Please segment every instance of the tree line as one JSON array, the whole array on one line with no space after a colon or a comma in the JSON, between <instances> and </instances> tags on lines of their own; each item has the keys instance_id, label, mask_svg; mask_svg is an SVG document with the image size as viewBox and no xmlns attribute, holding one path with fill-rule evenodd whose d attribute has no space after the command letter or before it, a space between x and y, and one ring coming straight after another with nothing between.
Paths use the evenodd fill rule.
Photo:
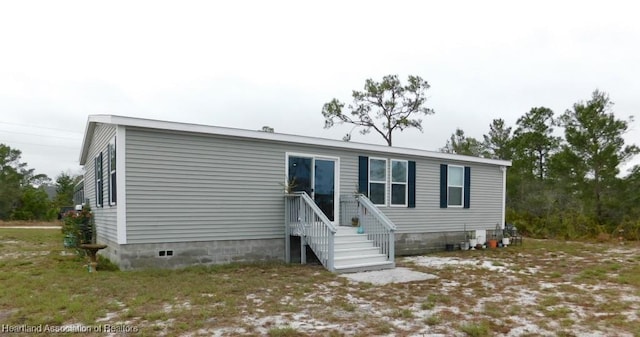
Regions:
<instances>
[{"instance_id":1,"label":"tree line","mask_svg":"<svg viewBox=\"0 0 640 337\"><path fill-rule=\"evenodd\" d=\"M636 166L627 173L620 171L621 166L640 151L636 145L626 145L623 137L633 119L623 120L616 117L613 110L613 103L606 92L595 90L589 100L576 103L559 116L547 107L534 107L518 119L514 126L507 126L503 119L494 119L481 139L467 137L462 129L457 128L440 151L444 152L491 158L511 160L512 164L507 176L507 220L514 222L531 235L539 237L556 237L569 238L620 235L635 239L640 237L640 166Z\"/></svg>"},{"instance_id":2,"label":"tree line","mask_svg":"<svg viewBox=\"0 0 640 337\"><path fill-rule=\"evenodd\" d=\"M56 218L61 207L73 205L74 188L82 176L73 176L64 172L58 175L54 182L46 175L37 173L21 160L22 151L10 147L4 144L0 144L0 220L52 220ZM46 190L50 186L55 187L55 197L51 200Z\"/></svg>"},{"instance_id":3,"label":"tree line","mask_svg":"<svg viewBox=\"0 0 640 337\"><path fill-rule=\"evenodd\" d=\"M527 234L538 237L571 238L620 235L640 240L640 165L627 172L620 172L621 166L640 151L636 145L625 145L623 137L633 119L623 120L615 116L612 102L607 93L595 89L589 100L578 102L559 115L547 107L534 107L519 118L514 126L508 126L503 119L494 119L481 139L466 136L463 129L457 128L439 151L481 157L511 160L512 166L507 173L507 220L514 223ZM347 104L335 98L323 105L322 114L325 119L325 129L338 124L352 124L352 129L343 139L350 142L352 132L359 127L361 135L374 131L383 137L388 146L392 146L393 132L413 128L422 131L422 116L433 114L433 110L426 107L428 82L417 76L409 76L404 86L397 75L387 75L380 81L366 79L363 91L352 90L353 103Z\"/></svg>"}]
</instances>

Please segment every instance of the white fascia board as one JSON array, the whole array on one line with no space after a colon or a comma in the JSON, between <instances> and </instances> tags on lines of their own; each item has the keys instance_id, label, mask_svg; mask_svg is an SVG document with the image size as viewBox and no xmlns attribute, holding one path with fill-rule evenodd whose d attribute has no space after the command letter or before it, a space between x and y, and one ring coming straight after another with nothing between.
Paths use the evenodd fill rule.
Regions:
<instances>
[{"instance_id":1,"label":"white fascia board","mask_svg":"<svg viewBox=\"0 0 640 337\"><path fill-rule=\"evenodd\" d=\"M90 115L88 118L81 147L81 151L79 159L79 164L83 166L85 165L88 154L91 138L92 140L95 128L98 123L102 123L109 124L111 119L110 120L111 115Z\"/></svg>"},{"instance_id":2,"label":"white fascia board","mask_svg":"<svg viewBox=\"0 0 640 337\"><path fill-rule=\"evenodd\" d=\"M304 136L239 129L186 123L165 121L110 115L90 115L88 123L102 123L135 127L208 134L290 143L331 147L343 149L370 151L399 155L423 157L446 160L504 166L511 166L511 161L483 158L415 149L351 142L346 142L337 140ZM87 139L87 134L85 134L85 141L83 141L83 154ZM81 155L81 164L83 164L82 157Z\"/></svg>"}]
</instances>

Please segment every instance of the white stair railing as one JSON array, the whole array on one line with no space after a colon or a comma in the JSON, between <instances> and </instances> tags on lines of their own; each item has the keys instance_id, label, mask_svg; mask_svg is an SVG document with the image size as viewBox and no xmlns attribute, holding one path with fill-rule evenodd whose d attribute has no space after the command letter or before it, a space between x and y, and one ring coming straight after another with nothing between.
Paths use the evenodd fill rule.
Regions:
<instances>
[{"instance_id":1,"label":"white stair railing","mask_svg":"<svg viewBox=\"0 0 640 337\"><path fill-rule=\"evenodd\" d=\"M335 271L334 264L334 248L336 228L310 197L304 192L296 192L285 195L285 230L287 263L290 258L289 235L301 236L301 250L305 249L304 245L308 244L314 252L324 267L331 271Z\"/></svg>"},{"instance_id":2,"label":"white stair railing","mask_svg":"<svg viewBox=\"0 0 640 337\"><path fill-rule=\"evenodd\" d=\"M363 194L357 194L353 195L341 195L341 212L342 216L341 221L341 225L350 225L353 217L358 217L359 224L362 228L368 239L373 241L375 246L380 248L381 253L387 256L387 261L394 262L395 256L395 235L396 227L394 223L381 211Z\"/></svg>"}]
</instances>

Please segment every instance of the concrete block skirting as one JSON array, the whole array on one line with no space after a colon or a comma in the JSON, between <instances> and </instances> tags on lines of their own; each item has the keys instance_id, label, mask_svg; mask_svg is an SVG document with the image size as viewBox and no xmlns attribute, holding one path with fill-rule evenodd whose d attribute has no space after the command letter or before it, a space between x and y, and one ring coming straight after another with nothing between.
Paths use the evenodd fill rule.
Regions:
<instances>
[{"instance_id":1,"label":"concrete block skirting","mask_svg":"<svg viewBox=\"0 0 640 337\"><path fill-rule=\"evenodd\" d=\"M416 255L440 251L444 251L447 243L454 245L455 249L460 249L460 242L465 240L465 236L463 231L457 231L459 232L433 233L396 233L395 248L396 256Z\"/></svg>"},{"instance_id":2,"label":"concrete block skirting","mask_svg":"<svg viewBox=\"0 0 640 337\"><path fill-rule=\"evenodd\" d=\"M119 266L121 270L126 270L150 268L179 268L194 265L210 265L237 262L284 261L284 239L257 239L255 240L238 240L164 243L142 244L130 244L118 245L114 243L104 242L110 246L105 249L103 255Z\"/></svg>"},{"instance_id":3,"label":"concrete block skirting","mask_svg":"<svg viewBox=\"0 0 640 337\"><path fill-rule=\"evenodd\" d=\"M119 251L119 247L117 243L108 239L105 237L101 236L98 231L97 243L106 244L108 248L98 251L98 255L102 256L108 259L113 263L120 266Z\"/></svg>"}]
</instances>

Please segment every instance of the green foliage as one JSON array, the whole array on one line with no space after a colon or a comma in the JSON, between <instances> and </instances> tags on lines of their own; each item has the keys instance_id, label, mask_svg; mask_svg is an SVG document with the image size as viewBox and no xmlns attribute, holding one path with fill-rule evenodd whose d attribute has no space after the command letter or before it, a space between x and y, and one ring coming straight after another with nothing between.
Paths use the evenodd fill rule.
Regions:
<instances>
[{"instance_id":1,"label":"green foliage","mask_svg":"<svg viewBox=\"0 0 640 337\"><path fill-rule=\"evenodd\" d=\"M472 137L466 137L463 130L458 127L455 132L451 136L444 147L440 149L441 152L448 153L453 153L462 155L477 156L481 156L483 153L483 144L476 139Z\"/></svg>"},{"instance_id":2,"label":"green foliage","mask_svg":"<svg viewBox=\"0 0 640 337\"><path fill-rule=\"evenodd\" d=\"M477 155L492 158L512 159L512 165L507 174L507 221L515 223L519 230L527 235L536 237L569 239L605 237L619 237L619 229L626 239L640 239L640 165L633 168L626 177L620 178L619 166L640 151L636 145L625 145L623 136L632 120L625 121L616 118L612 110L613 104L606 93L596 90L589 101L576 103L557 119L552 110L544 107L533 108L517 120L514 133L499 119L492 121L489 134L483 137L482 150L468 151L475 139L464 137L464 132L459 128L447 143L446 152ZM554 129L557 125L564 128L564 138L556 136Z\"/></svg>"},{"instance_id":3,"label":"green foliage","mask_svg":"<svg viewBox=\"0 0 640 337\"><path fill-rule=\"evenodd\" d=\"M73 176L67 173L63 172L56 178L56 196L54 200L55 206L59 208L65 206L70 206L74 204L73 199L75 186L81 177L77 176Z\"/></svg>"},{"instance_id":4,"label":"green foliage","mask_svg":"<svg viewBox=\"0 0 640 337\"><path fill-rule=\"evenodd\" d=\"M537 178L542 181L546 176L548 161L551 154L559 149L560 138L553 136L554 114L551 109L543 107L533 108L523 116L516 121L517 127L514 133L513 143L514 151L514 167L519 169L519 173L531 178Z\"/></svg>"},{"instance_id":5,"label":"green foliage","mask_svg":"<svg viewBox=\"0 0 640 337\"><path fill-rule=\"evenodd\" d=\"M353 103L348 105L348 113L343 112L345 104L335 98L323 105L322 112L325 119L325 128L333 127L336 123L340 124L347 123L362 128L360 134L368 134L372 129L383 137L390 147L392 143L392 135L395 130L403 130L409 128L415 128L422 131L422 120L414 116L434 114L433 110L424 106L427 100L426 91L430 87L428 83L418 76L408 76L407 85L402 85L397 75L386 75L380 83L368 78L365 82L364 91L352 91ZM351 131L343 139L347 141L351 139Z\"/></svg>"},{"instance_id":6,"label":"green foliage","mask_svg":"<svg viewBox=\"0 0 640 337\"><path fill-rule=\"evenodd\" d=\"M19 171L25 166L20 161L21 152L4 145L5 144L0 144L0 219L8 219L20 198L22 193L22 177Z\"/></svg>"},{"instance_id":7,"label":"green foliage","mask_svg":"<svg viewBox=\"0 0 640 337\"><path fill-rule=\"evenodd\" d=\"M21 151L9 147L0 143L0 220L16 219L23 220L49 220L51 215L50 206L46 197L46 192L38 187L49 181L48 176L41 174L35 174L33 169L28 169L26 163L21 162Z\"/></svg>"},{"instance_id":8,"label":"green foliage","mask_svg":"<svg viewBox=\"0 0 640 337\"><path fill-rule=\"evenodd\" d=\"M23 188L22 193L16 207L12 213L11 218L14 220L53 220L55 216L55 213L52 214L51 209L51 203L45 190L41 187L38 188L28 185Z\"/></svg>"},{"instance_id":9,"label":"green foliage","mask_svg":"<svg viewBox=\"0 0 640 337\"><path fill-rule=\"evenodd\" d=\"M80 244L95 242L95 225L92 212L89 207L85 207L82 211L70 211L63 215L63 222L62 231L65 237L65 238L71 238L67 245L68 248L78 248Z\"/></svg>"},{"instance_id":10,"label":"green foliage","mask_svg":"<svg viewBox=\"0 0 640 337\"><path fill-rule=\"evenodd\" d=\"M487 157L497 159L511 159L513 150L511 134L512 128L510 127L506 127L503 119L494 119L490 125L490 129L489 133L483 136L483 140L484 156Z\"/></svg>"},{"instance_id":11,"label":"green foliage","mask_svg":"<svg viewBox=\"0 0 640 337\"><path fill-rule=\"evenodd\" d=\"M566 143L563 147L563 159L567 164L568 170L563 172L579 191L583 200L588 203L589 207L586 211L596 219L600 225L609 221L605 207L609 186L616 181L619 170L619 165L627 160L640 151L635 145L625 146L623 136L628 128L628 122L615 118L612 109L613 104L606 93L597 90L593 92L591 100L574 104L573 109L565 111L560 120L565 128Z\"/></svg>"}]
</instances>

